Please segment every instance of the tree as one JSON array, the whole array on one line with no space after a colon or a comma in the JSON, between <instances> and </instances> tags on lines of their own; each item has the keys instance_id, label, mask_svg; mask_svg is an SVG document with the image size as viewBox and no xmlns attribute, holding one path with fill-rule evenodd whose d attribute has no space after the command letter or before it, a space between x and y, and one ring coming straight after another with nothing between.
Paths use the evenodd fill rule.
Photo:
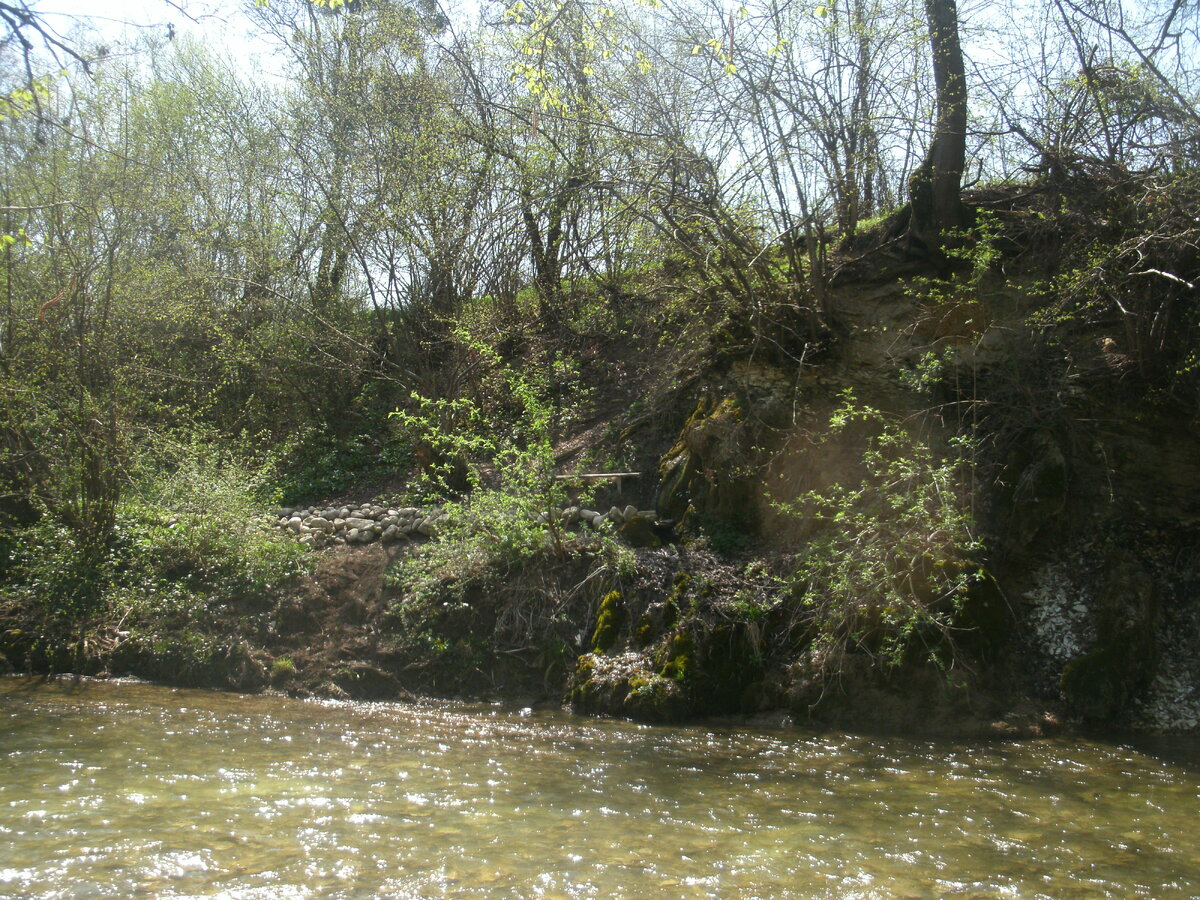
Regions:
<instances>
[{"instance_id":1,"label":"tree","mask_svg":"<svg viewBox=\"0 0 1200 900\"><path fill-rule=\"evenodd\" d=\"M959 37L956 0L925 0L936 95L936 112L933 138L923 161L910 178L909 187L910 214L908 228L909 245L938 257L947 232L963 228L965 217L961 194L961 184L966 158L967 90L964 60Z\"/></svg>"}]
</instances>

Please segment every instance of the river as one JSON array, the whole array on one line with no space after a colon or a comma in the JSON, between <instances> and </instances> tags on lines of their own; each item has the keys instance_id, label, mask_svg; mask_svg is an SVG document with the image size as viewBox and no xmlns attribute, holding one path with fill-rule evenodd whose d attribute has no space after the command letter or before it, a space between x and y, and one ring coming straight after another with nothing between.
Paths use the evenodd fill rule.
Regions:
<instances>
[{"instance_id":1,"label":"river","mask_svg":"<svg viewBox=\"0 0 1200 900\"><path fill-rule=\"evenodd\" d=\"M319 897L654 898L1200 897L1200 755L1189 742L1170 744L1170 753L1078 739L963 742L727 726L659 727L577 718L561 712L446 703L408 705L317 702L100 682L43 684L0 678L0 896L19 898L148 897L297 898Z\"/></svg>"}]
</instances>

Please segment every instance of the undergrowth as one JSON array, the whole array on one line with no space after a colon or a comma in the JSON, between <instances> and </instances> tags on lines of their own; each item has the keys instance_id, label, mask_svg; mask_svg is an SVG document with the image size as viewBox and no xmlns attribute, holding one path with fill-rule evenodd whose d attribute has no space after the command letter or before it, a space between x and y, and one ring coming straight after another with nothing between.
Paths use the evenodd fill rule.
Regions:
<instances>
[{"instance_id":1,"label":"undergrowth","mask_svg":"<svg viewBox=\"0 0 1200 900\"><path fill-rule=\"evenodd\" d=\"M219 647L212 636L214 629L233 625L268 606L273 593L311 565L302 547L280 536L262 517L267 476L222 451L219 445L194 438L185 442L150 441L130 473L133 480L117 508L114 530L99 557L81 552L76 533L45 515L34 525L9 530L5 537L8 550L1 582L0 614L9 626L5 647L9 655L41 655L52 664L86 669L104 665L124 643L140 643L152 653L177 657L178 666L189 667L228 647Z\"/></svg>"},{"instance_id":2,"label":"undergrowth","mask_svg":"<svg viewBox=\"0 0 1200 900\"><path fill-rule=\"evenodd\" d=\"M820 440L827 441L851 427L867 430L857 479L811 491L793 501L776 503L778 510L803 521L809 536L802 549L788 560L778 588L797 601L793 629L811 636L805 655L818 668L835 672L847 652L865 652L892 666L919 658L945 667L953 655L955 621L971 583L982 576L974 560L982 548L964 491L966 461L961 457L939 458L927 443L878 410L861 404L848 391Z\"/></svg>"}]
</instances>

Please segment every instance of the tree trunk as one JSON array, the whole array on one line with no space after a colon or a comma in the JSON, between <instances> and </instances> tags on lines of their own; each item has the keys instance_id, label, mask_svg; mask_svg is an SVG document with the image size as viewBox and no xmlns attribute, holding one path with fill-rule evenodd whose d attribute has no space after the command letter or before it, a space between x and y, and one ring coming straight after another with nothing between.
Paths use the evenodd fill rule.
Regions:
<instances>
[{"instance_id":1,"label":"tree trunk","mask_svg":"<svg viewBox=\"0 0 1200 900\"><path fill-rule=\"evenodd\" d=\"M924 0L929 25L936 95L936 120L934 137L924 160L910 178L909 189L911 211L908 234L911 245L939 256L948 231L963 228L966 218L961 199L961 181L965 163L967 104L964 61L958 33L958 18L955 0Z\"/></svg>"}]
</instances>

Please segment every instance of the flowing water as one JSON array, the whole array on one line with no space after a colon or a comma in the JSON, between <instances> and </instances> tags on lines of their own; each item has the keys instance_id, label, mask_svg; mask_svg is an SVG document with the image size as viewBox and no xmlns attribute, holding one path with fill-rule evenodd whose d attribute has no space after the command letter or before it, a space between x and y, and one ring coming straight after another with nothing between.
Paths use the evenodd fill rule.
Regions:
<instances>
[{"instance_id":1,"label":"flowing water","mask_svg":"<svg viewBox=\"0 0 1200 900\"><path fill-rule=\"evenodd\" d=\"M881 897L1200 897L1200 756L1189 742L1174 756L1073 739L989 743L936 741L713 726L664 728L488 706L320 703L103 682L41 685L23 679L0 679L0 897L26 897L503 897L740 898Z\"/></svg>"}]
</instances>

